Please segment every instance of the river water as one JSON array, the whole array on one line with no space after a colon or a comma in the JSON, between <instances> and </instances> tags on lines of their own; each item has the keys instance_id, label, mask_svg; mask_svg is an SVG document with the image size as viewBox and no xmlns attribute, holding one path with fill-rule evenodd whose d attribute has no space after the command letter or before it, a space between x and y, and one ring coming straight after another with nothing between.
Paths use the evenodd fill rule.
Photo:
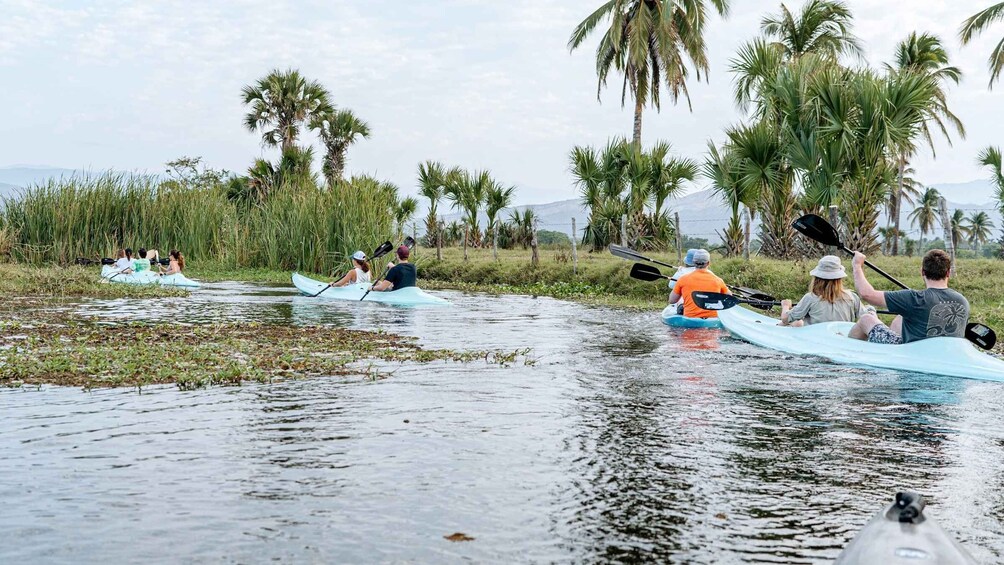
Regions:
<instances>
[{"instance_id":1,"label":"river water","mask_svg":"<svg viewBox=\"0 0 1004 565\"><path fill-rule=\"evenodd\" d=\"M441 293L455 303L451 308L399 309L298 297L290 288L227 283L207 287L186 298L81 302L76 309L108 319L253 320L284 324L327 324L419 336L425 347L532 349L534 363L500 367L483 363L386 366L393 376L382 380L323 378L183 392L170 387L84 391L48 386L0 391L0 531L0 562L436 562L578 562L651 560L680 563L826 563L897 490L914 489L930 497L929 512L982 562L1004 561L1004 420L1004 388L1000 384L851 368L813 359L784 356L705 330L675 330L663 326L655 313L635 313L540 298ZM444 539L457 531L475 539L461 543Z\"/></svg>"}]
</instances>

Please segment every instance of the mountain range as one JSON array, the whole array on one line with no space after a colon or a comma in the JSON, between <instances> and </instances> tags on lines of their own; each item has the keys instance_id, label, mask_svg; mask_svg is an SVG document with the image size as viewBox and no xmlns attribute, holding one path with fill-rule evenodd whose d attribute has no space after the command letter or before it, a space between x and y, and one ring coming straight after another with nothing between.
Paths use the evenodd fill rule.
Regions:
<instances>
[{"instance_id":1,"label":"mountain range","mask_svg":"<svg viewBox=\"0 0 1004 565\"><path fill-rule=\"evenodd\" d=\"M695 191L667 203L668 208L679 214L683 233L691 237L705 238L714 242L721 241L716 232L725 227L730 215L727 206L709 189ZM967 215L975 211L989 212L996 227L1004 227L995 203L995 190L990 180L974 180L969 182L936 184L932 185L947 199L950 210L963 209ZM577 197L549 203L518 206L503 211L500 216L506 219L513 210L533 209L539 219L539 228L571 234L574 216L580 235L589 214ZM0 198L14 197L21 188L43 182L48 179L87 173L88 171L46 166L15 165L0 168ZM919 233L910 232L909 210L904 210L900 220L902 229L907 230L910 237L916 238ZM425 210L420 207L415 217L416 226L421 231ZM443 217L448 222L460 219L460 213L446 213ZM884 214L878 225L886 225ZM482 213L480 220L483 224L487 220Z\"/></svg>"}]
</instances>

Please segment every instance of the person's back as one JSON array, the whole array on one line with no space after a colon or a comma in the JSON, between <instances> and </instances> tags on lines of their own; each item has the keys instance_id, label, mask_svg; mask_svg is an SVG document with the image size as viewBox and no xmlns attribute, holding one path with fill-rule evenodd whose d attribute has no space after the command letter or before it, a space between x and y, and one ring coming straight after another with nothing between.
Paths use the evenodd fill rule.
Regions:
<instances>
[{"instance_id":1,"label":"person's back","mask_svg":"<svg viewBox=\"0 0 1004 565\"><path fill-rule=\"evenodd\" d=\"M150 260L147 257L147 252L145 248L141 248L138 253L139 257L134 259L133 260L133 267L134 271L138 273L140 272L149 271L151 266Z\"/></svg>"},{"instance_id":2,"label":"person's back","mask_svg":"<svg viewBox=\"0 0 1004 565\"><path fill-rule=\"evenodd\" d=\"M710 260L710 254L705 250L698 250L694 256L695 271L685 275L678 280L670 298L678 297L683 299L684 308L683 316L694 318L712 318L717 317L717 312L703 309L696 305L691 296L693 292L711 292L729 294L730 292L724 281L709 270Z\"/></svg>"},{"instance_id":3,"label":"person's back","mask_svg":"<svg viewBox=\"0 0 1004 565\"><path fill-rule=\"evenodd\" d=\"M367 284L372 282L371 273L362 269L363 268L356 267L355 270L356 277L355 278L355 284Z\"/></svg>"},{"instance_id":4,"label":"person's back","mask_svg":"<svg viewBox=\"0 0 1004 565\"><path fill-rule=\"evenodd\" d=\"M846 276L846 272L839 258L830 254L820 259L818 265L810 272L811 278L809 290L793 308L788 300L782 301L781 325L809 325L826 322L856 322L866 311L858 295L843 288L843 280Z\"/></svg>"},{"instance_id":5,"label":"person's back","mask_svg":"<svg viewBox=\"0 0 1004 565\"><path fill-rule=\"evenodd\" d=\"M385 279L393 285L392 289L396 291L408 287L413 287L417 285L417 269L414 264L407 262L403 262L396 265L389 270Z\"/></svg>"}]
</instances>

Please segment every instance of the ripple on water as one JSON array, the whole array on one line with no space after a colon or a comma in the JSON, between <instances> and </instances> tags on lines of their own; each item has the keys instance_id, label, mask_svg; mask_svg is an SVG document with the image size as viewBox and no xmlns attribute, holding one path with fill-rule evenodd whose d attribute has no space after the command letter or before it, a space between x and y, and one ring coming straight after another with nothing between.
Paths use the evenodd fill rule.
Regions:
<instances>
[{"instance_id":1,"label":"ripple on water","mask_svg":"<svg viewBox=\"0 0 1004 565\"><path fill-rule=\"evenodd\" d=\"M656 316L524 297L490 297L449 292L451 308L408 309L308 299L282 287L231 283L210 285L186 298L82 302L72 307L107 320L244 320L385 330L418 337L427 347L533 349L537 365L502 368L482 363L392 366L394 377L380 381L320 379L183 392L170 388L83 391L57 388L1 390L0 497L6 504L0 523L12 543L0 545L0 561L161 560L165 554L200 561L563 561L654 560L695 563L828 561L895 490L910 488L929 495L940 522L984 562L1004 558L1003 500L997 489L1004 467L1004 397L998 384L843 367L816 359L781 355L708 331L666 329ZM476 539L454 544L442 538L457 531Z\"/></svg>"}]
</instances>

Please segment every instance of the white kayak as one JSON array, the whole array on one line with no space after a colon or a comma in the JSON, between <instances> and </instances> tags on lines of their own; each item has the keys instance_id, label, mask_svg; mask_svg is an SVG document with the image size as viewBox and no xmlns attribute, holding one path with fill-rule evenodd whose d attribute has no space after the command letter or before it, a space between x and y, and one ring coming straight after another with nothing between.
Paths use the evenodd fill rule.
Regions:
<instances>
[{"instance_id":1,"label":"white kayak","mask_svg":"<svg viewBox=\"0 0 1004 565\"><path fill-rule=\"evenodd\" d=\"M101 275L104 280L115 283L138 284L158 284L164 286L171 286L191 288L200 288L201 284L197 281L187 278L184 274L180 273L169 275L160 275L156 272L150 271L127 273L123 273L109 265L104 265L102 269Z\"/></svg>"},{"instance_id":2,"label":"white kayak","mask_svg":"<svg viewBox=\"0 0 1004 565\"><path fill-rule=\"evenodd\" d=\"M854 324L847 322L829 322L800 327L779 326L777 320L741 307L719 310L719 317L725 329L735 336L760 346L793 354L821 356L837 363L867 366L956 377L996 381L1004 381L1004 361L981 351L963 338L938 337L902 345L875 344L846 337Z\"/></svg>"},{"instance_id":3,"label":"white kayak","mask_svg":"<svg viewBox=\"0 0 1004 565\"><path fill-rule=\"evenodd\" d=\"M297 273L292 273L292 284L303 294L309 296L317 295L321 290L325 290L317 298L359 301L365 296L365 301L407 306L414 305L449 305L448 300L430 294L417 287L409 287L392 291L366 293L370 287L370 283L349 285L344 287L332 287L325 289L328 284L304 276Z\"/></svg>"}]
</instances>

